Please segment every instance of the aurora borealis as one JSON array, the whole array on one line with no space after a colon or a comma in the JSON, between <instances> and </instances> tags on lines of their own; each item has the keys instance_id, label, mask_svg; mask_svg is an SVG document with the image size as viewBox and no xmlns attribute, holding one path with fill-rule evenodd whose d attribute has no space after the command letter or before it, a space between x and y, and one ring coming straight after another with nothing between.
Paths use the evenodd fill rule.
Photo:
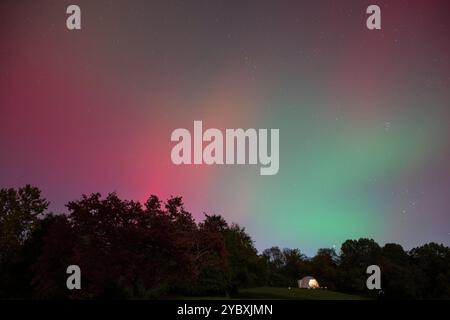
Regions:
<instances>
[{"instance_id":1,"label":"aurora borealis","mask_svg":"<svg viewBox=\"0 0 450 320\"><path fill-rule=\"evenodd\" d=\"M122 198L144 200L152 193L166 199L170 195L183 195L186 208L201 220L203 212L220 214L246 228L259 250L270 246L297 247L312 255L320 247L337 247L348 238L371 237L380 243L397 242L408 248L431 241L450 244L450 40L449 2L445 1L106 1L18 1L0 2L0 187L35 184L52 203L52 211L65 212L64 204L84 193L116 191ZM208 128L280 128L280 167L277 176L259 176L257 166L174 166L170 159L171 147L170 134L176 128L191 127L194 120L201 120ZM67 31L65 7L76 2L82 9L82 31ZM367 31L365 7L377 3L382 11L382 30Z\"/></svg>"}]
</instances>

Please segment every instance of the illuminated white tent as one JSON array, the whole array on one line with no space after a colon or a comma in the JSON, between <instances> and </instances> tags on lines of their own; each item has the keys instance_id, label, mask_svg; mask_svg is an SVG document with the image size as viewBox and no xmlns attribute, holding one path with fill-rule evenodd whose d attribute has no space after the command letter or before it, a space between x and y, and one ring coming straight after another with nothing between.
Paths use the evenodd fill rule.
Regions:
<instances>
[{"instance_id":1,"label":"illuminated white tent","mask_svg":"<svg viewBox=\"0 0 450 320\"><path fill-rule=\"evenodd\" d=\"M317 280L311 276L306 276L299 280L298 281L298 286L299 288L314 289L320 288L320 286Z\"/></svg>"}]
</instances>

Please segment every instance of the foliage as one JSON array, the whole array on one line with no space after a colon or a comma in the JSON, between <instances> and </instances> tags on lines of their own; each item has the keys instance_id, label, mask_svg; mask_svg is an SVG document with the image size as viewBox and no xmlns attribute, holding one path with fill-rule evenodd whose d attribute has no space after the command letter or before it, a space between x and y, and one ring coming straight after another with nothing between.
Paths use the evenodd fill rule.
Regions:
<instances>
[{"instance_id":1,"label":"foliage","mask_svg":"<svg viewBox=\"0 0 450 320\"><path fill-rule=\"evenodd\" d=\"M96 193L68 203L68 214L58 215L47 212L48 204L38 188L27 186L17 189L0 189L0 298L89 299L154 299L178 296L219 296L238 297L253 287L296 287L298 279L309 274L317 278L322 287L343 292L388 299L450 299L450 248L432 242L406 252L400 245L387 243L382 248L372 239L347 240L343 243L339 255L334 249L322 248L310 259L298 249L272 247L258 254L250 236L238 224L229 224L222 216L205 214L205 219L198 224L185 209L181 197L173 197L164 202L152 195L143 205L134 201L123 200L113 193L103 198ZM382 290L370 293L366 286L366 267L375 264L382 269ZM82 290L67 290L66 285L66 267L73 264L80 266L82 273Z\"/></svg>"}]
</instances>

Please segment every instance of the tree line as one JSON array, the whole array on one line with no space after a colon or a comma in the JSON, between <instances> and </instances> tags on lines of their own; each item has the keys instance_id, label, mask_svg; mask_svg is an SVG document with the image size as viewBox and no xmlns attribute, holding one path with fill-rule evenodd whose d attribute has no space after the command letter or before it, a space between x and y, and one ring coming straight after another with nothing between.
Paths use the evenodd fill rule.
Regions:
<instances>
[{"instance_id":1,"label":"tree line","mask_svg":"<svg viewBox=\"0 0 450 320\"><path fill-rule=\"evenodd\" d=\"M343 292L366 295L383 299L450 299L450 247L430 242L406 252L399 244L378 245L373 239L346 240L338 252L331 248L320 248L314 257L308 258L298 249L283 249L273 247L258 253L251 238L241 226L229 223L219 215L205 215L204 221L196 222L191 214L185 210L181 197L172 197L164 202L152 194L144 204L135 201L123 200L113 193L103 198L100 194L83 195L80 199L67 203L67 214L55 214L48 211L49 202L43 198L38 188L27 185L19 189L10 188L0 189L0 299L156 299L186 296L233 296L242 288L264 286L295 287L299 278L308 275L314 276L322 287ZM369 291L366 287L366 267L373 264L380 265L382 276L382 291ZM68 290L66 286L66 267L77 264L82 270L82 290Z\"/></svg>"}]
</instances>

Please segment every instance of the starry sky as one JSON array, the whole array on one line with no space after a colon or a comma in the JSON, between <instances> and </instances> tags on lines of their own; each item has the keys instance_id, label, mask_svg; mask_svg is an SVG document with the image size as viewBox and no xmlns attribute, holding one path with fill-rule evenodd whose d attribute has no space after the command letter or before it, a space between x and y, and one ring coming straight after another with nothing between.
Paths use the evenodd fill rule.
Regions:
<instances>
[{"instance_id":1,"label":"starry sky","mask_svg":"<svg viewBox=\"0 0 450 320\"><path fill-rule=\"evenodd\" d=\"M338 247L347 239L370 237L380 243L397 242L407 249L432 241L450 245L450 40L449 2L444 0L306 1L202 1L46 1L0 1L0 187L17 187L27 184L39 186L55 212L65 212L64 204L92 192L116 192L123 198L143 201L152 193L164 199L172 195L183 195L187 209L201 220L204 212L220 214L246 228L259 250L272 246L297 247L310 256L320 247ZM192 129L194 120L202 120L204 128L280 128L280 170L276 176L259 176L259 166L174 166L171 161L171 132L178 127ZM82 31L69 31L66 27L66 7L78 3L82 13ZM382 30L369 31L366 27L366 9L372 3L381 7Z\"/></svg>"}]
</instances>

